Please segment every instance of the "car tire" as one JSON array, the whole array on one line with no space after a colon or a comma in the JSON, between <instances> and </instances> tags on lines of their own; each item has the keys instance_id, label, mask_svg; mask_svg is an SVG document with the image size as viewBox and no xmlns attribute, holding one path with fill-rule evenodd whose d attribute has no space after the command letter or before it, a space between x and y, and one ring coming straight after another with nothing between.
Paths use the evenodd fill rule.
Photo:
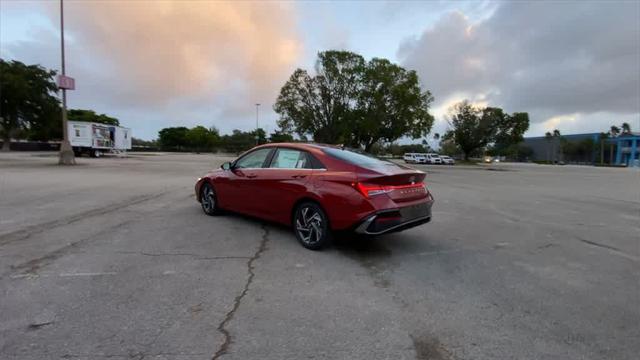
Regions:
<instances>
[{"instance_id":1,"label":"car tire","mask_svg":"<svg viewBox=\"0 0 640 360\"><path fill-rule=\"evenodd\" d=\"M200 192L200 201L203 212L208 215L211 216L219 215L221 213L221 209L219 208L215 191L212 185L206 182L202 186Z\"/></svg>"},{"instance_id":2,"label":"car tire","mask_svg":"<svg viewBox=\"0 0 640 360\"><path fill-rule=\"evenodd\" d=\"M296 207L293 218L293 227L297 240L306 248L312 250L319 250L329 245L332 237L331 230L327 216L324 211L317 203L311 202L303 202Z\"/></svg>"}]
</instances>

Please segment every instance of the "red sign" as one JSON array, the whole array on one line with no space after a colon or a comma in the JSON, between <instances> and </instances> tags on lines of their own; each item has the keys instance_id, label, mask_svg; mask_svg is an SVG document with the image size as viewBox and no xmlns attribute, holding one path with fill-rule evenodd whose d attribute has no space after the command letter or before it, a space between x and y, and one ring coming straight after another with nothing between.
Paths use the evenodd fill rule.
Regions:
<instances>
[{"instance_id":1,"label":"red sign","mask_svg":"<svg viewBox=\"0 0 640 360\"><path fill-rule=\"evenodd\" d=\"M75 90L75 79L68 76L62 75L58 75L57 80L58 87L61 89L74 90Z\"/></svg>"}]
</instances>

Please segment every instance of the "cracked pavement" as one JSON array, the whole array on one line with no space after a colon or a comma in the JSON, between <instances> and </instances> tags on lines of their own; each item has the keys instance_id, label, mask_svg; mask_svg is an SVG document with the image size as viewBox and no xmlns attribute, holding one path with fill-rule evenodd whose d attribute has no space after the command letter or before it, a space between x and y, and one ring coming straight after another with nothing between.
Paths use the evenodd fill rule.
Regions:
<instances>
[{"instance_id":1,"label":"cracked pavement","mask_svg":"<svg viewBox=\"0 0 640 360\"><path fill-rule=\"evenodd\" d=\"M301 248L288 228L233 214L214 217L203 215L191 192L196 178L229 158L193 154L133 155L128 158L80 159L77 168L59 168L48 154L13 153L0 155L0 359L334 359L633 359L640 351L640 220L639 173L630 170L500 164L500 171L486 171L488 167L421 167L428 171L428 182L436 197L433 223L404 232L369 240L342 234L331 248L318 253Z\"/></svg>"}]
</instances>

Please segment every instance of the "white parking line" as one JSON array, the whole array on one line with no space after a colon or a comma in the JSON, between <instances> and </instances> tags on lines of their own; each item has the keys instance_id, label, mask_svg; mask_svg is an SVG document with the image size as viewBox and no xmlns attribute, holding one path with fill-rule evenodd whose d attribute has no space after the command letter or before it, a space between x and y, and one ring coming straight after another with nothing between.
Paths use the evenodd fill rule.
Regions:
<instances>
[{"instance_id":1,"label":"white parking line","mask_svg":"<svg viewBox=\"0 0 640 360\"><path fill-rule=\"evenodd\" d=\"M42 273L44 274L27 273L11 275L10 278L12 279L16 279L29 278L34 279L42 277L50 277L54 276L63 277L85 277L104 276L108 276L117 275L117 272L82 272L80 273L62 273L58 274Z\"/></svg>"},{"instance_id":2,"label":"white parking line","mask_svg":"<svg viewBox=\"0 0 640 360\"><path fill-rule=\"evenodd\" d=\"M96 276L102 276L115 275L118 273L114 272L98 272L94 273L62 273L58 275L61 277L77 277Z\"/></svg>"}]
</instances>

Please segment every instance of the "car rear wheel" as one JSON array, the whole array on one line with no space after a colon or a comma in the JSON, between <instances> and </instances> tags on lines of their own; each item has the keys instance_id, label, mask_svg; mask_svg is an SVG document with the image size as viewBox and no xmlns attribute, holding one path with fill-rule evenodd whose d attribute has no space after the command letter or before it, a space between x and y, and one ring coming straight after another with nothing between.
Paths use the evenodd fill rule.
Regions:
<instances>
[{"instance_id":1,"label":"car rear wheel","mask_svg":"<svg viewBox=\"0 0 640 360\"><path fill-rule=\"evenodd\" d=\"M211 216L216 215L220 213L220 208L218 207L217 200L214 189L209 183L204 183L202 187L200 194L200 200L202 208L205 213L206 214Z\"/></svg>"},{"instance_id":2,"label":"car rear wheel","mask_svg":"<svg viewBox=\"0 0 640 360\"><path fill-rule=\"evenodd\" d=\"M317 250L324 248L330 243L331 237L331 232L326 214L318 204L311 202L304 202L298 206L295 212L293 221L295 234L298 240L306 249Z\"/></svg>"}]
</instances>

